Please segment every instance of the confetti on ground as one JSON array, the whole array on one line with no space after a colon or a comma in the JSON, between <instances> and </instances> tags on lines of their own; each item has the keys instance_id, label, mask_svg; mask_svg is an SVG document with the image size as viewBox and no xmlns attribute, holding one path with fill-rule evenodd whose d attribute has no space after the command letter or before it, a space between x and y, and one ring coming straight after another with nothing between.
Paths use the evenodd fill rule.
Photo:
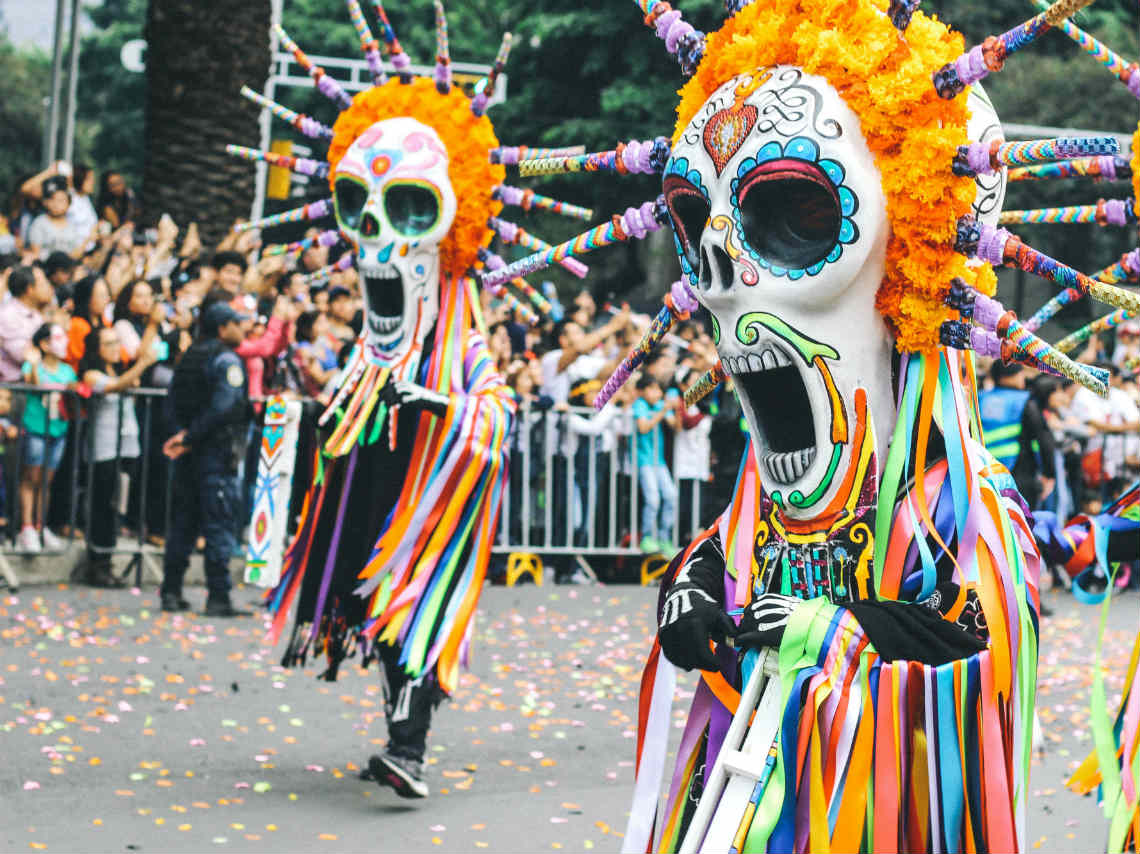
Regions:
<instances>
[{"instance_id":1,"label":"confetti on ground","mask_svg":"<svg viewBox=\"0 0 1140 854\"><path fill-rule=\"evenodd\" d=\"M614 850L619 848L632 786L637 696L642 664L650 646L656 590L634 587L574 588L488 588L482 601L469 671L434 718L426 769L433 796L426 802L408 802L358 776L369 754L381 751L386 735L379 673L345 663L335 684L317 680L325 665L312 659L299 671L279 666L280 650L265 646L263 618L216 622L194 614L168 615L155 608L155 592L42 588L0 597L0 717L7 768L0 789L5 810L22 818L0 829L1 850L264 850L269 839L326 850L375 850L379 833L385 850L428 851ZM1091 749L1087 708L1096 621L1091 610L1046 592L1058 615L1042 622L1039 711L1048 750L1033 759L1029 822L1040 851L1077 852L1104 832L1093 804L1066 791L1063 778ZM1113 609L1106 649L1108 703L1114 709L1131 640L1137 598L1130 594ZM678 702L691 700L694 676L681 673ZM677 738L685 716L679 704L673 718ZM236 596L250 605L256 594L247 588Z\"/></svg>"}]
</instances>

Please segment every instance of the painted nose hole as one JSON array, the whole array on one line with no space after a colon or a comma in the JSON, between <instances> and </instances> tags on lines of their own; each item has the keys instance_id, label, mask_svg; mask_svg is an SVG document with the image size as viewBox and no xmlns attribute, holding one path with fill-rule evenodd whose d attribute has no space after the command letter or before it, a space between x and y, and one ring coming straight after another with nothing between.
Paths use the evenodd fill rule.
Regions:
<instances>
[{"instance_id":1,"label":"painted nose hole","mask_svg":"<svg viewBox=\"0 0 1140 854\"><path fill-rule=\"evenodd\" d=\"M380 229L378 221L373 213L365 213L362 218L360 229L362 236L371 237L377 235Z\"/></svg>"},{"instance_id":2,"label":"painted nose hole","mask_svg":"<svg viewBox=\"0 0 1140 854\"><path fill-rule=\"evenodd\" d=\"M734 277L731 259L723 249L715 245L710 248L702 246L701 253L700 286L705 291L712 289L726 290L731 286Z\"/></svg>"}]
</instances>

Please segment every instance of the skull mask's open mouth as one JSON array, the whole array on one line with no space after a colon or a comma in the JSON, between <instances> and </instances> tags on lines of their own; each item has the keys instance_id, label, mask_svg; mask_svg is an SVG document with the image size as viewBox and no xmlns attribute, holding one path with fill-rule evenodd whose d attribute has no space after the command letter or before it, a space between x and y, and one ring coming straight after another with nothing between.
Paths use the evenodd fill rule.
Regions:
<instances>
[{"instance_id":1,"label":"skull mask's open mouth","mask_svg":"<svg viewBox=\"0 0 1140 854\"><path fill-rule=\"evenodd\" d=\"M760 461L774 483L790 486L805 476L816 459L817 449L815 421L810 398L800 367L794 363L791 355L778 345L765 342L747 355L722 357L722 363L733 380L742 404L750 415L749 422L760 435L753 435Z\"/></svg>"},{"instance_id":2,"label":"skull mask's open mouth","mask_svg":"<svg viewBox=\"0 0 1140 854\"><path fill-rule=\"evenodd\" d=\"M404 282L399 270L363 272L362 276L368 311L368 323L370 331L382 338L389 338L398 332L404 317L405 305Z\"/></svg>"}]
</instances>

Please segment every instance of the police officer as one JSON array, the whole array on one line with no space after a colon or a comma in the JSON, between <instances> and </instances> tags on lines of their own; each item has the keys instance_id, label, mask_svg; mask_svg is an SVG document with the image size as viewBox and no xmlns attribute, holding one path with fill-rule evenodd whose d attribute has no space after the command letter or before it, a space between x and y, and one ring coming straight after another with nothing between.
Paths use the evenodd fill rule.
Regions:
<instances>
[{"instance_id":1,"label":"police officer","mask_svg":"<svg viewBox=\"0 0 1140 854\"><path fill-rule=\"evenodd\" d=\"M205 568L208 591L205 614L214 617L232 617L250 613L233 607L230 597L229 561L236 549L237 515L241 512L236 470L250 414L244 362L233 350L243 340L242 319L227 303L218 302L207 307L200 318L199 337L181 360L175 372L168 399L169 418L176 431L162 448L173 463L170 523L164 561L161 603L163 611L182 611L190 607L182 594L183 578L199 532L205 537Z\"/></svg>"}]
</instances>

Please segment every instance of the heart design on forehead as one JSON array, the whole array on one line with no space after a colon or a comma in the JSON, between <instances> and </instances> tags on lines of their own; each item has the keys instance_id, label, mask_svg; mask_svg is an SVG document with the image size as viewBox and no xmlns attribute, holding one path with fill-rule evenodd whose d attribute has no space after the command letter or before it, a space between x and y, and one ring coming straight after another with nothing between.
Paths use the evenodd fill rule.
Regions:
<instances>
[{"instance_id":1,"label":"heart design on forehead","mask_svg":"<svg viewBox=\"0 0 1140 854\"><path fill-rule=\"evenodd\" d=\"M704 148L712 158L718 177L750 134L758 118L758 111L755 106L748 104L737 104L732 107L720 110L711 117L705 127L702 135Z\"/></svg>"}]
</instances>

